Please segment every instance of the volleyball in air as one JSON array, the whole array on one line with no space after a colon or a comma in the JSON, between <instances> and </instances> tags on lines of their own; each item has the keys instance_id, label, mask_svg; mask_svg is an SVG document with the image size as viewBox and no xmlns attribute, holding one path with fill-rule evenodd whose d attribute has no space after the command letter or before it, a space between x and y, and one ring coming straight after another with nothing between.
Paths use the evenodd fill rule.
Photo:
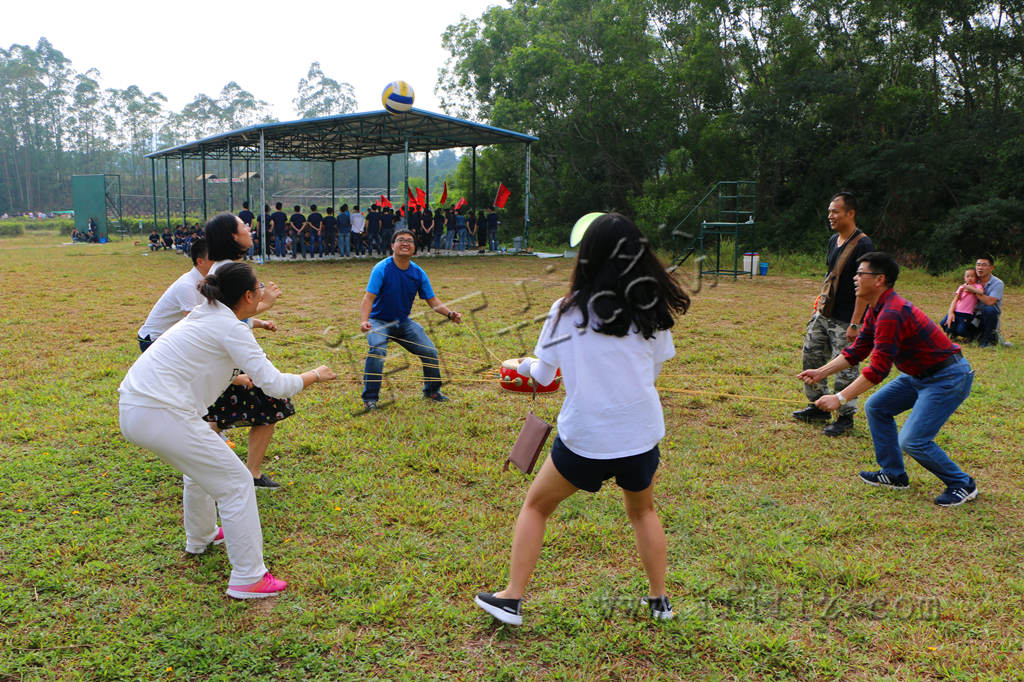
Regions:
<instances>
[{"instance_id":1,"label":"volleyball in air","mask_svg":"<svg viewBox=\"0 0 1024 682\"><path fill-rule=\"evenodd\" d=\"M382 101L386 110L391 113L401 113L408 112L412 107L414 100L414 93L413 88L406 82L399 79L388 84L382 92Z\"/></svg>"}]
</instances>

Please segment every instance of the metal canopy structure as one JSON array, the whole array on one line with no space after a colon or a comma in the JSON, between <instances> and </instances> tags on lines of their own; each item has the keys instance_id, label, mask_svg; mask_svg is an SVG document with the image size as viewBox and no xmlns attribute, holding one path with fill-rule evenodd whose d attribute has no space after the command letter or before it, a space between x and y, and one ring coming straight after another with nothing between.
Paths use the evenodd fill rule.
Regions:
<instances>
[{"instance_id":1,"label":"metal canopy structure","mask_svg":"<svg viewBox=\"0 0 1024 682\"><path fill-rule=\"evenodd\" d=\"M407 113L393 114L383 110L374 112L338 115L280 123L256 125L155 152L146 156L152 159L167 157L195 160L204 158L212 160L259 160L261 139L264 145L263 158L273 160L301 160L340 161L411 152L426 152L458 147L475 147L517 142L529 144L538 141L536 137L413 108Z\"/></svg>"},{"instance_id":2,"label":"metal canopy structure","mask_svg":"<svg viewBox=\"0 0 1024 682\"><path fill-rule=\"evenodd\" d=\"M390 201L391 155L402 154L404 159L404 197L408 195L409 153L426 152L427 185L426 191L429 196L429 152L459 147L472 147L473 175L472 195L476 197L476 147L519 142L526 145L524 221L524 248L529 244L530 144L537 141L537 137L418 109L397 114L384 111L338 115L280 123L262 124L212 136L193 142L157 151L145 156L151 160L154 225L157 219L156 160L163 159L168 229L170 225L169 170L168 161L172 158L181 162L182 183L181 192L182 215L186 215L185 176L185 160L201 160L203 220L207 220L207 160L228 161L230 177L235 160L244 161L247 197L250 177L258 175L260 186L260 205L266 205L265 160L290 161L318 161L331 163L331 203L334 203L335 161L356 160L358 204L360 195L359 162L362 158L387 156L388 197ZM265 220L260 220L263 254L266 258ZM229 181L229 210L234 210L233 186ZM258 174L249 171L253 160L259 163Z\"/></svg>"}]
</instances>

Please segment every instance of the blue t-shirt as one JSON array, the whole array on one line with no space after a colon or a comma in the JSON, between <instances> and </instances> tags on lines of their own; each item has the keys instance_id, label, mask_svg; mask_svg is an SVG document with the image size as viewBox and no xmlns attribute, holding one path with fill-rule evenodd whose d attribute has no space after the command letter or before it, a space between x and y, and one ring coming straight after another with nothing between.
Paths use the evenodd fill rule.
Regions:
<instances>
[{"instance_id":1,"label":"blue t-shirt","mask_svg":"<svg viewBox=\"0 0 1024 682\"><path fill-rule=\"evenodd\" d=\"M375 296L371 312L371 318L389 321L404 320L409 317L416 295L425 300L432 299L435 295L426 272L412 261L407 269L402 270L395 264L393 258L389 257L378 262L372 270L366 290Z\"/></svg>"},{"instance_id":2,"label":"blue t-shirt","mask_svg":"<svg viewBox=\"0 0 1024 682\"><path fill-rule=\"evenodd\" d=\"M344 211L338 214L338 226L339 232L343 234L351 232L351 217L349 211Z\"/></svg>"}]
</instances>

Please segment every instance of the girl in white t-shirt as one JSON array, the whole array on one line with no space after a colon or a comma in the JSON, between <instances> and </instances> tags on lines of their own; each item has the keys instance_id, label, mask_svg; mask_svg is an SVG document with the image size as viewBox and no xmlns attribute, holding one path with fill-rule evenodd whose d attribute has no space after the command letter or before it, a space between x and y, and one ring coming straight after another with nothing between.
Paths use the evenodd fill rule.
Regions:
<instances>
[{"instance_id":1,"label":"girl in white t-shirt","mask_svg":"<svg viewBox=\"0 0 1024 682\"><path fill-rule=\"evenodd\" d=\"M263 289L248 263L229 263L204 279L199 291L206 300L163 334L134 363L119 387L120 429L128 441L155 452L160 459L183 474L183 503L187 553L202 554L209 544L225 542L232 570L227 595L240 599L270 597L280 593L287 584L268 573L263 561L263 540L254 488L248 471L228 445L202 421L208 405L227 387L236 366L246 367L254 383L271 395L284 398L295 394L312 383L335 379L336 375L324 365L299 375L281 373L269 362L243 319L254 316L263 297ZM216 525L218 511L224 528Z\"/></svg>"},{"instance_id":2,"label":"girl in white t-shirt","mask_svg":"<svg viewBox=\"0 0 1024 682\"><path fill-rule=\"evenodd\" d=\"M581 241L568 295L553 304L535 349L536 358L525 358L518 370L544 386L552 381L557 368L561 368L566 397L557 420L558 436L527 494L514 531L508 586L495 593L477 593L475 604L507 624L521 625L521 599L540 553L547 520L560 502L581 488L595 493L612 476L623 490L626 509L651 589L643 603L657 620L674 617L665 589L666 543L663 529L654 507L652 479L659 462L658 444L665 432L660 398L654 384L663 362L675 355L670 330L676 315L685 313L691 301L686 293L666 271L635 224L625 216L610 212L593 221Z\"/></svg>"}]
</instances>

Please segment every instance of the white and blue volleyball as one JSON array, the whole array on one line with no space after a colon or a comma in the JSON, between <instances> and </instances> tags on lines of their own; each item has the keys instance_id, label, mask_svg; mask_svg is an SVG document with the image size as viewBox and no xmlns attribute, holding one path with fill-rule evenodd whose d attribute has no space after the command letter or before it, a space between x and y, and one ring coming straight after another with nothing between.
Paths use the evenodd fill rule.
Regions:
<instances>
[{"instance_id":1,"label":"white and blue volleyball","mask_svg":"<svg viewBox=\"0 0 1024 682\"><path fill-rule=\"evenodd\" d=\"M391 113L401 113L408 112L412 107L414 100L414 93L413 88L406 82L399 79L388 84L382 93L382 101L386 110Z\"/></svg>"}]
</instances>

